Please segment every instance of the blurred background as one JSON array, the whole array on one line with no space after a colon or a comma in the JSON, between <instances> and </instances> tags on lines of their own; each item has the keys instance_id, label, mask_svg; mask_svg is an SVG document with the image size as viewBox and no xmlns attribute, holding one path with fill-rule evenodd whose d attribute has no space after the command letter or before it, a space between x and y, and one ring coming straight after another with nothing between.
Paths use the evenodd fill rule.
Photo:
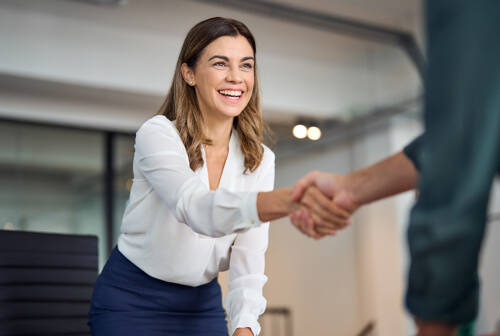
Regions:
<instances>
[{"instance_id":1,"label":"blurred background","mask_svg":"<svg viewBox=\"0 0 500 336\"><path fill-rule=\"evenodd\" d=\"M304 174L314 169L345 173L375 162L400 150L421 131L423 54L425 49L421 0L270 0L266 1L206 0L0 0L0 228L17 230L97 235L99 239L99 263L102 268L116 240L131 183L134 135L140 124L156 113L169 87L178 54L187 31L200 20L214 16L233 17L246 23L257 40L257 61L263 96L263 114L275 134L276 187L289 187ZM402 303L408 262L405 237L408 211L415 199L412 192L365 207L356 214L350 227L337 236L315 241L302 236L285 219L272 224L266 269L269 280L264 289L270 310L262 319L264 335L411 335L414 331L410 316L406 314ZM481 330L493 330L500 319L500 268L494 257L500 255L500 184L496 181L490 209L490 223L482 258L482 303L478 325ZM228 280L225 273L219 278L224 290Z\"/></svg>"}]
</instances>

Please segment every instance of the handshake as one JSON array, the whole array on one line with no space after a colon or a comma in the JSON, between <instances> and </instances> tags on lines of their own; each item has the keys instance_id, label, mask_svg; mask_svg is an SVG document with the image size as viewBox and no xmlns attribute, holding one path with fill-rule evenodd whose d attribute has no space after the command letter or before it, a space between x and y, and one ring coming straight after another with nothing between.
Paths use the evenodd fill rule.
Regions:
<instances>
[{"instance_id":1,"label":"handshake","mask_svg":"<svg viewBox=\"0 0 500 336\"><path fill-rule=\"evenodd\" d=\"M366 204L416 188L419 174L412 162L402 151L371 166L343 175L314 171L308 174L296 182L293 189L278 189L271 192L259 193L257 204L260 220L265 221L275 220L282 217L289 216L294 226L307 236L317 239L333 234L349 225L351 215L360 207Z\"/></svg>"},{"instance_id":2,"label":"handshake","mask_svg":"<svg viewBox=\"0 0 500 336\"><path fill-rule=\"evenodd\" d=\"M291 196L293 204L289 217L293 225L304 234L316 240L328 235L335 235L337 231L341 230L350 224L350 217L359 206L355 196L347 177L331 173L326 173L317 171L313 171L305 176L295 183Z\"/></svg>"},{"instance_id":3,"label":"handshake","mask_svg":"<svg viewBox=\"0 0 500 336\"><path fill-rule=\"evenodd\" d=\"M296 182L290 196L293 206L288 213L293 225L303 233L316 239L333 234L350 224L350 216L360 207L366 204L416 188L419 174L412 162L402 151L370 166L363 168L345 175L315 171L308 174Z\"/></svg>"}]
</instances>

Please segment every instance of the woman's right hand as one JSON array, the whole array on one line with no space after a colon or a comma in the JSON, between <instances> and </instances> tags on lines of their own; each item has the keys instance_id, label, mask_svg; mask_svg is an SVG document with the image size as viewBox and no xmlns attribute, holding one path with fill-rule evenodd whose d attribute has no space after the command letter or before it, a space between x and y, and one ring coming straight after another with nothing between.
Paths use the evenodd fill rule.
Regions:
<instances>
[{"instance_id":1,"label":"woman's right hand","mask_svg":"<svg viewBox=\"0 0 500 336\"><path fill-rule=\"evenodd\" d=\"M351 213L338 205L331 199L323 194L316 186L312 185L304 190L299 201L299 209L291 214L290 217L292 224L303 233L313 238L318 239L328 235L335 235L337 231L342 229L349 225Z\"/></svg>"},{"instance_id":2,"label":"woman's right hand","mask_svg":"<svg viewBox=\"0 0 500 336\"><path fill-rule=\"evenodd\" d=\"M284 188L275 190L268 192L259 192L257 199L257 208L260 220L265 222L291 215L292 222L300 231L309 236L318 239L326 235L333 235L338 230L342 229L350 223L350 212L339 206L326 196L315 186L311 185L304 190L299 200L295 202L292 198L292 189ZM305 223L304 225L295 225L296 222ZM303 217L303 221L295 219Z\"/></svg>"}]
</instances>

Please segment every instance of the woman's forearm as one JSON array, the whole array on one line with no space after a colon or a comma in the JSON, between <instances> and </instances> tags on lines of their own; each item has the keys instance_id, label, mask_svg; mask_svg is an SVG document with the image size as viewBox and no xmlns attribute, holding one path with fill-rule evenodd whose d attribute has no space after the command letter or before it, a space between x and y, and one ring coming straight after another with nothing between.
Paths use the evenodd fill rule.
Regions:
<instances>
[{"instance_id":1,"label":"woman's forearm","mask_svg":"<svg viewBox=\"0 0 500 336\"><path fill-rule=\"evenodd\" d=\"M267 192L262 192L258 193L257 200L257 209L260 220L264 222L275 220L283 217L287 216L294 211L299 209L299 205L292 201L292 188L282 188Z\"/></svg>"}]
</instances>

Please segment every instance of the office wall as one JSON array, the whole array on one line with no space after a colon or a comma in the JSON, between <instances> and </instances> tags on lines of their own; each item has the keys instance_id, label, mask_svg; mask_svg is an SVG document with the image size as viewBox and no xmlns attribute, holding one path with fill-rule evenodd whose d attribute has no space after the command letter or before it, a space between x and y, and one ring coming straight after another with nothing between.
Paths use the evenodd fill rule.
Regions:
<instances>
[{"instance_id":1,"label":"office wall","mask_svg":"<svg viewBox=\"0 0 500 336\"><path fill-rule=\"evenodd\" d=\"M269 19L185 1L130 1L131 6L116 9L88 6L75 1L45 1L5 0L0 3L0 80L0 117L75 125L83 127L133 131L156 110L168 86L183 35L199 19L216 14L232 16L246 21L257 37L266 118L280 118L281 114L320 116L332 116L348 106L380 106L412 96L420 81L401 50L360 43L322 31L276 22ZM370 205L355 216L353 225L337 236L317 242L301 236L285 219L272 224L267 266L268 283L264 290L270 306L291 306L294 318L295 335L354 335L367 321L376 321L376 335L412 334L412 323L402 307L405 271L408 264L405 241L407 212L413 201L413 195L409 193L396 198ZM415 121L400 119L379 130L316 152L300 153L293 159L277 160L277 187L291 186L296 179L312 169L321 169L345 173L374 162L400 149L421 128ZM490 224L483 253L483 312L480 319L482 328L491 330L499 317L500 276L498 264L500 229L498 221ZM408 23L396 22L396 26L417 32L418 41L423 41L419 19L409 18ZM498 186L491 203L499 213L500 192ZM138 19L131 14L138 11L147 19ZM355 14L361 10L351 9L342 14ZM381 16L379 23L394 24ZM183 31L179 36L167 31ZM80 218L90 218L82 212ZM221 283L227 283L223 275Z\"/></svg>"},{"instance_id":2,"label":"office wall","mask_svg":"<svg viewBox=\"0 0 500 336\"><path fill-rule=\"evenodd\" d=\"M0 92L7 91L0 100L0 116L55 119L55 110L63 112L60 119L67 123L82 123L87 110L99 124L114 128L121 127L132 129L147 115L153 113L169 87L175 63L184 36L190 27L201 19L216 15L225 15L243 20L254 32L258 45L258 57L263 95L263 103L267 118L278 118L294 115L321 117L341 116L348 110L381 106L415 97L421 87L419 76L403 51L396 46L365 41L249 13L191 1L134 0L122 7L107 7L88 5L83 2L47 0L42 2L11 0L5 0L0 3L0 38L2 45L0 52L0 75L8 75L24 81L12 88L14 80L0 77ZM30 97L24 106L16 105L10 95L25 93L31 79L63 84L64 89L56 85L53 90L34 100L32 92L24 95ZM103 104L81 104L84 109L78 110L67 104L67 99L75 96L71 89L93 91L79 100L93 98ZM66 96L47 102L51 95L62 91ZM127 122L130 117L135 123Z\"/></svg>"}]
</instances>

